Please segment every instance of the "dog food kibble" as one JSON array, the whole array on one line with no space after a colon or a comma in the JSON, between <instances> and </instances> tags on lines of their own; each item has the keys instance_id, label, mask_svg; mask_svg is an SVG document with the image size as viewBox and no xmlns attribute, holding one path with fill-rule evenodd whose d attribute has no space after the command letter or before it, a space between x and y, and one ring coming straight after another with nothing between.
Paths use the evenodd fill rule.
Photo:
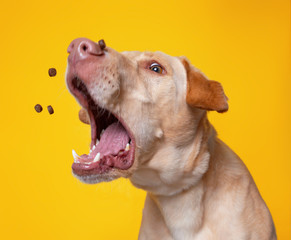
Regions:
<instances>
[{"instance_id":1,"label":"dog food kibble","mask_svg":"<svg viewBox=\"0 0 291 240\"><path fill-rule=\"evenodd\" d=\"M40 113L43 109L41 105L40 104L36 104L34 108L35 108L36 112Z\"/></svg>"},{"instance_id":2,"label":"dog food kibble","mask_svg":"<svg viewBox=\"0 0 291 240\"><path fill-rule=\"evenodd\" d=\"M55 113L54 112L54 111L51 105L49 105L48 107L47 105L48 112L51 114Z\"/></svg>"},{"instance_id":3,"label":"dog food kibble","mask_svg":"<svg viewBox=\"0 0 291 240\"><path fill-rule=\"evenodd\" d=\"M86 124L90 124L90 118L88 113L87 110L86 111L83 107L82 109L80 109L79 113L79 117L80 121L81 121Z\"/></svg>"},{"instance_id":4,"label":"dog food kibble","mask_svg":"<svg viewBox=\"0 0 291 240\"><path fill-rule=\"evenodd\" d=\"M57 72L55 68L50 68L48 72L50 77L52 77L56 76Z\"/></svg>"},{"instance_id":5,"label":"dog food kibble","mask_svg":"<svg viewBox=\"0 0 291 240\"><path fill-rule=\"evenodd\" d=\"M106 45L103 39L102 39L98 41L98 45L99 44L101 49L103 50L106 46Z\"/></svg>"}]
</instances>

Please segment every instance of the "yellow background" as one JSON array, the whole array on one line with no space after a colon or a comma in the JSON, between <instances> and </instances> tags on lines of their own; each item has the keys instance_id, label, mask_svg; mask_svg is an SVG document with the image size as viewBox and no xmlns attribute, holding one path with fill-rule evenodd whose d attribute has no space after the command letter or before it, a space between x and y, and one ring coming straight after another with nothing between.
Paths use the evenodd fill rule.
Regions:
<instances>
[{"instance_id":1,"label":"yellow background","mask_svg":"<svg viewBox=\"0 0 291 240\"><path fill-rule=\"evenodd\" d=\"M79 107L65 88L66 49L72 39L79 37L87 37L97 41L104 37L106 44L118 50L159 50L172 55L185 55L210 78L221 82L229 99L230 110L225 114L211 113L210 118L220 136L244 161L252 174L263 197L270 209L277 229L278 239L290 239L290 181L291 156L290 151L291 137L290 86L290 3L286 0L225 0L131 1L127 0L117 1L41 1L31 0L23 1L2 1L0 9L1 38L0 43L0 65L1 149L0 239L93 239L120 240L137 239L140 224L145 193L133 187L128 180L122 179L113 182L96 185L86 185L77 181L71 174L72 148L81 154L89 151L89 127L79 122L77 118ZM51 79L47 73L49 67L55 67L59 73ZM33 106L38 103L45 107L42 113L36 113ZM52 104L56 114L49 115L45 106Z\"/></svg>"}]
</instances>

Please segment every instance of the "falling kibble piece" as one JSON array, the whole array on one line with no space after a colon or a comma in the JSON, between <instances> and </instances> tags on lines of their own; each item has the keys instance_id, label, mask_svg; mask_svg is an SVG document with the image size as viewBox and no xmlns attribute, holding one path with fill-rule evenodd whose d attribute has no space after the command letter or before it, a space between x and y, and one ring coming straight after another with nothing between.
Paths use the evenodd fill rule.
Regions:
<instances>
[{"instance_id":1,"label":"falling kibble piece","mask_svg":"<svg viewBox=\"0 0 291 240\"><path fill-rule=\"evenodd\" d=\"M90 118L88 113L87 110L86 111L83 107L82 109L80 109L79 113L79 117L80 121L86 124L90 124Z\"/></svg>"},{"instance_id":2,"label":"falling kibble piece","mask_svg":"<svg viewBox=\"0 0 291 240\"><path fill-rule=\"evenodd\" d=\"M55 68L50 68L48 72L50 77L52 77L56 76L57 72Z\"/></svg>"},{"instance_id":3,"label":"falling kibble piece","mask_svg":"<svg viewBox=\"0 0 291 240\"><path fill-rule=\"evenodd\" d=\"M34 108L35 108L36 112L40 113L43 109L41 105L40 104L36 104Z\"/></svg>"},{"instance_id":4,"label":"falling kibble piece","mask_svg":"<svg viewBox=\"0 0 291 240\"><path fill-rule=\"evenodd\" d=\"M101 50L105 49L106 45L103 39L102 39L98 41L99 47L100 45Z\"/></svg>"},{"instance_id":5,"label":"falling kibble piece","mask_svg":"<svg viewBox=\"0 0 291 240\"><path fill-rule=\"evenodd\" d=\"M49 105L48 107L47 105L48 112L51 114L55 113L54 112L54 111L51 105Z\"/></svg>"}]
</instances>

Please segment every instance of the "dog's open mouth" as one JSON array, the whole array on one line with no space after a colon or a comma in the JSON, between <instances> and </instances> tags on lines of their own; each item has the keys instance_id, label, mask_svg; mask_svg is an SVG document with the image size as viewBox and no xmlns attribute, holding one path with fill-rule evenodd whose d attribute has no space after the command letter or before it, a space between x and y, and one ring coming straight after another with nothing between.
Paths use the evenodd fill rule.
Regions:
<instances>
[{"instance_id":1,"label":"dog's open mouth","mask_svg":"<svg viewBox=\"0 0 291 240\"><path fill-rule=\"evenodd\" d=\"M68 83L70 90L84 108L87 109L90 118L91 130L91 147L89 154L84 154L79 157L73 149L74 162L72 168L74 173L80 176L86 176L94 174L100 174L105 173L115 168L116 169L124 170L128 169L133 165L135 148L135 143L133 135L128 127L121 117L99 106L94 101L88 91L85 84L79 78L75 77Z\"/></svg>"}]
</instances>

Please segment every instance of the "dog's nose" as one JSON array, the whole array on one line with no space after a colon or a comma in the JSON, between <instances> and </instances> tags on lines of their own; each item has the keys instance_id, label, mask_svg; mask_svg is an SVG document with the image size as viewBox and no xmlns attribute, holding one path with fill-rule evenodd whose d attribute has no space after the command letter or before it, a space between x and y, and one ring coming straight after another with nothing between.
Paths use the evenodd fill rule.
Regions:
<instances>
[{"instance_id":1,"label":"dog's nose","mask_svg":"<svg viewBox=\"0 0 291 240\"><path fill-rule=\"evenodd\" d=\"M79 38L74 40L70 43L70 44L67 50L67 52L74 56L75 60L75 61L85 59L92 55L95 56L100 56L104 54L103 48L98 44L88 39L84 38Z\"/></svg>"}]
</instances>

